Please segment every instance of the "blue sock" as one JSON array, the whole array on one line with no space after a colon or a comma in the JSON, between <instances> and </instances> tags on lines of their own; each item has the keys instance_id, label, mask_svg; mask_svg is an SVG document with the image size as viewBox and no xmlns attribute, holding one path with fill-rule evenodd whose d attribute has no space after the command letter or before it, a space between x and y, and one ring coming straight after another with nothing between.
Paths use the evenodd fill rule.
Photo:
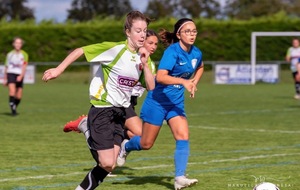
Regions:
<instances>
[{"instance_id":1,"label":"blue sock","mask_svg":"<svg viewBox=\"0 0 300 190\"><path fill-rule=\"evenodd\" d=\"M135 150L139 151L143 149L142 148L140 142L141 137L139 136L135 136L129 140L125 145L125 150L128 152Z\"/></svg>"},{"instance_id":2,"label":"blue sock","mask_svg":"<svg viewBox=\"0 0 300 190\"><path fill-rule=\"evenodd\" d=\"M176 147L174 155L175 169L175 177L182 176L184 176L186 171L188 161L189 153L189 141L187 140L177 140L176 143Z\"/></svg>"}]
</instances>

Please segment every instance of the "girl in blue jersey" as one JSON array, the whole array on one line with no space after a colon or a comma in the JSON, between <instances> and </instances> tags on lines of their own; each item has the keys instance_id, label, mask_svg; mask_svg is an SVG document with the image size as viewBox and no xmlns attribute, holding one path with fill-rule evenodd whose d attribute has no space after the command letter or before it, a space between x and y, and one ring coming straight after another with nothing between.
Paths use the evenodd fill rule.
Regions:
<instances>
[{"instance_id":1,"label":"girl in blue jersey","mask_svg":"<svg viewBox=\"0 0 300 190\"><path fill-rule=\"evenodd\" d=\"M143 47L146 37L147 27L150 21L147 17L138 11L133 11L127 14L124 26L124 31L128 40L121 42L104 42L82 47L76 49L67 56L60 65L55 68L50 69L44 72L43 80L46 81L57 78L70 64L84 54L86 58L89 62L99 62L102 66L95 75L90 85L90 103L92 104L88 116L88 125L90 132L89 144L91 153L97 164L86 176L76 190L90 190L95 189L114 168L119 151L121 143L124 137L123 133L125 120L125 108L130 107L130 98L133 87L140 79L143 72L146 86L148 90L154 89L154 79L147 62L149 53Z\"/></svg>"},{"instance_id":2,"label":"girl in blue jersey","mask_svg":"<svg viewBox=\"0 0 300 190\"><path fill-rule=\"evenodd\" d=\"M197 183L198 179L188 179L185 175L189 154L189 130L184 107L184 89L187 89L192 99L197 89L196 86L200 79L203 73L202 53L198 48L193 45L196 39L197 31L195 24L192 19L184 18L177 21L174 27L174 32L169 32L164 30L159 33L162 42L168 47L165 51L159 65L156 77L156 83L153 91L149 91L141 109L141 117L143 121L143 128L142 135L131 138L131 140L124 140L122 143L120 153L117 160L117 165L122 166L125 162L126 157L130 151L137 150L147 150L152 147L157 137L164 120L166 120L171 130L176 141L176 148L174 156L175 166L175 179L174 186L176 190L190 186Z\"/></svg>"}]
</instances>

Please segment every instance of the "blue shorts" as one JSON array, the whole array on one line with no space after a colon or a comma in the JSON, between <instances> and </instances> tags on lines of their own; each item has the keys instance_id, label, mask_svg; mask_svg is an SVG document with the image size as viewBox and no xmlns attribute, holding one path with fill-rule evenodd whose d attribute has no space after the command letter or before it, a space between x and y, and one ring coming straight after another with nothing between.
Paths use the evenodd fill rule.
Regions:
<instances>
[{"instance_id":1,"label":"blue shorts","mask_svg":"<svg viewBox=\"0 0 300 190\"><path fill-rule=\"evenodd\" d=\"M184 109L184 103L183 103L176 105L175 104L163 105L158 102L155 100L148 98L146 98L142 106L140 116L143 121L157 126L162 126L164 120L168 121L170 119L176 116L186 116Z\"/></svg>"}]
</instances>

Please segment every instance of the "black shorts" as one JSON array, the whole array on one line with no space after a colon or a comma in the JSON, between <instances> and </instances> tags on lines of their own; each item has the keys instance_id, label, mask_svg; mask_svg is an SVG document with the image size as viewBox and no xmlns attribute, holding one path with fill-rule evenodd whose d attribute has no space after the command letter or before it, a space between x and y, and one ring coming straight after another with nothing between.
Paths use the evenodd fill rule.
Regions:
<instances>
[{"instance_id":1,"label":"black shorts","mask_svg":"<svg viewBox=\"0 0 300 190\"><path fill-rule=\"evenodd\" d=\"M123 108L112 107L102 108L97 108L92 106L88 114L88 127L90 131L90 137L88 140L89 146L90 144L91 149L96 150L104 150L113 148L115 144L116 145L120 146L124 138L124 133L125 113L125 109Z\"/></svg>"},{"instance_id":2,"label":"black shorts","mask_svg":"<svg viewBox=\"0 0 300 190\"><path fill-rule=\"evenodd\" d=\"M297 74L298 74L297 70L296 72L292 72L292 75L295 80Z\"/></svg>"},{"instance_id":3,"label":"black shorts","mask_svg":"<svg viewBox=\"0 0 300 190\"><path fill-rule=\"evenodd\" d=\"M126 114L125 118L128 119L132 117L137 116L137 115L134 109L134 105L133 107L132 104L127 108L125 110Z\"/></svg>"},{"instance_id":4,"label":"black shorts","mask_svg":"<svg viewBox=\"0 0 300 190\"><path fill-rule=\"evenodd\" d=\"M133 107L133 110L134 108L137 104L137 102L138 96L131 96L130 102L132 107Z\"/></svg>"},{"instance_id":5,"label":"black shorts","mask_svg":"<svg viewBox=\"0 0 300 190\"><path fill-rule=\"evenodd\" d=\"M21 81L17 81L17 77L19 76L18 74L8 73L7 74L7 84L14 83L15 83L17 88L23 88L23 78Z\"/></svg>"}]
</instances>

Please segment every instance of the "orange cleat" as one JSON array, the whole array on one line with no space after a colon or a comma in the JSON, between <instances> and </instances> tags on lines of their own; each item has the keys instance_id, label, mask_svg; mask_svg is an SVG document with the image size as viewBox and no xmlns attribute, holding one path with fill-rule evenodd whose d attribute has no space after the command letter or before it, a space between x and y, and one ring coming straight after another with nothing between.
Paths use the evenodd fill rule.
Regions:
<instances>
[{"instance_id":1,"label":"orange cleat","mask_svg":"<svg viewBox=\"0 0 300 190\"><path fill-rule=\"evenodd\" d=\"M78 117L79 118L73 121L71 121L65 124L63 131L66 132L74 131L75 132L81 133L80 129L78 127L80 123L83 119L87 118L87 116L86 115L82 115Z\"/></svg>"}]
</instances>

